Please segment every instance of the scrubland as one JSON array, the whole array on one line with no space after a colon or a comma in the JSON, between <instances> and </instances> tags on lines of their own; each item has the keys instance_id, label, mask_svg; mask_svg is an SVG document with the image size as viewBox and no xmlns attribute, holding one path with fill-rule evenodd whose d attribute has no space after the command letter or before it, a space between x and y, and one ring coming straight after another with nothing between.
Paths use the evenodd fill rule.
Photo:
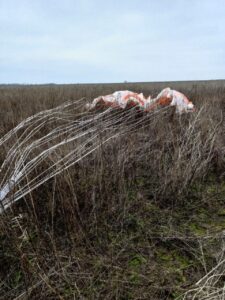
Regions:
<instances>
[{"instance_id":1,"label":"scrubland","mask_svg":"<svg viewBox=\"0 0 225 300\"><path fill-rule=\"evenodd\" d=\"M84 101L90 101L96 96L124 89L155 95L166 86L179 90L188 96L196 106L196 113L178 116L172 110L152 117L151 126L142 127L120 138L113 139L75 165L38 188L14 205L0 216L0 299L175 299L224 299L223 291L225 274L224 251L225 206L225 81L209 81L204 82L132 83L87 85L89 84L26 86L0 85L0 137L5 134L25 118L45 109L50 109L70 99L78 99L84 97ZM5 151L0 152L0 163L4 161Z\"/></svg>"}]
</instances>

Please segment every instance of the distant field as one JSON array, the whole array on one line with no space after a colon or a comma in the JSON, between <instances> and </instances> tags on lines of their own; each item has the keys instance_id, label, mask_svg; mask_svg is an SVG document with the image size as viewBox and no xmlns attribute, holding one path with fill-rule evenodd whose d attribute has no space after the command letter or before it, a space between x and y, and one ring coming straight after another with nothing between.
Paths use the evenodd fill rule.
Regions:
<instances>
[{"instance_id":1,"label":"distant field","mask_svg":"<svg viewBox=\"0 0 225 300\"><path fill-rule=\"evenodd\" d=\"M150 83L146 82L140 83L124 83L102 84L78 84L56 85L52 84L48 85L0 85L0 120L1 128L0 134L7 130L20 120L44 109L51 108L70 99L79 99L85 97L89 101L100 95L109 94L117 90L131 90L137 92L143 92L145 96L149 95L156 96L160 90L168 86L181 91L186 94L193 102L197 102L205 96L206 96L208 100L210 94L212 94L212 99L216 97L217 91L225 88L225 80L215 80L211 81L198 81L176 82L164 82Z\"/></svg>"},{"instance_id":2,"label":"distant field","mask_svg":"<svg viewBox=\"0 0 225 300\"><path fill-rule=\"evenodd\" d=\"M30 193L0 217L0 299L148 299L152 300L171 299L193 299L195 294L197 299L223 299L225 268L224 258L225 202L225 80L210 81L141 83L45 85L0 85L0 138L25 118L43 110L53 108L67 100L85 98L84 103L98 96L126 89L154 96L163 88L168 86L184 93L193 101L197 109L196 113L182 116L167 114L159 114L150 120L148 126L140 126L133 132L117 139L113 139L77 164ZM4 160L6 154L13 146L9 143L0 148L0 165ZM36 173L45 169L49 163L46 159ZM207 280L195 285L204 275ZM44 128L38 134L43 135L49 128ZM57 155L64 155L68 149L64 149ZM5 175L0 173L0 183ZM205 276L214 267L212 274Z\"/></svg>"}]
</instances>

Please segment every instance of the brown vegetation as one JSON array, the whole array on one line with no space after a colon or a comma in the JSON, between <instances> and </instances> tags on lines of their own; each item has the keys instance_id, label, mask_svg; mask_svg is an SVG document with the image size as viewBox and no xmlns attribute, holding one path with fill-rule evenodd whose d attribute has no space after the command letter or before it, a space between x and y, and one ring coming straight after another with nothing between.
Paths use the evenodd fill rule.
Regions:
<instances>
[{"instance_id":1,"label":"brown vegetation","mask_svg":"<svg viewBox=\"0 0 225 300\"><path fill-rule=\"evenodd\" d=\"M106 143L95 152L58 176L52 179L13 206L11 210L0 216L0 299L175 299L185 294L201 278L219 262L223 253L224 207L225 185L224 181L225 147L224 133L225 119L225 82L192 83L167 83L171 88L178 89L189 97L197 107L197 113L179 116L169 113L156 115L151 121L151 126L142 126L132 133ZM128 83L107 85L23 86L0 86L0 136L4 134L25 118L44 109L52 108L69 99L78 99L85 96L88 101L99 95L111 93L115 90L126 89L153 95L167 84ZM223 269L214 285L221 290L225 273ZM0 153L0 162L4 161L5 152Z\"/></svg>"}]
</instances>

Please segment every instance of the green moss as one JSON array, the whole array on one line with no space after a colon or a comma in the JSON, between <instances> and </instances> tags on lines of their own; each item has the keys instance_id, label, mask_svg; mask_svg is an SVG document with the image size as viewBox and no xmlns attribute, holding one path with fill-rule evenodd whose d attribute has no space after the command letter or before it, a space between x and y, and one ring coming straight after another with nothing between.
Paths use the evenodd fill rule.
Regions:
<instances>
[{"instance_id":1,"label":"green moss","mask_svg":"<svg viewBox=\"0 0 225 300\"><path fill-rule=\"evenodd\" d=\"M161 261L165 262L169 262L173 261L173 257L171 253L159 253L158 256L159 257Z\"/></svg>"},{"instance_id":2,"label":"green moss","mask_svg":"<svg viewBox=\"0 0 225 300\"><path fill-rule=\"evenodd\" d=\"M129 281L133 284L140 284L141 280L142 280L141 276L143 268L146 265L147 261L145 257L140 254L136 254L136 255L132 257L130 261L128 262L129 270Z\"/></svg>"},{"instance_id":3,"label":"green moss","mask_svg":"<svg viewBox=\"0 0 225 300\"><path fill-rule=\"evenodd\" d=\"M193 265L193 260L192 260L189 258L185 256L182 256L178 254L175 251L175 257L176 259L179 264L179 268L182 269L186 269L190 266Z\"/></svg>"},{"instance_id":4,"label":"green moss","mask_svg":"<svg viewBox=\"0 0 225 300\"><path fill-rule=\"evenodd\" d=\"M171 293L172 300L173 299L178 299L176 300L181 299L183 299L181 297L183 296L183 292L177 291L175 291Z\"/></svg>"},{"instance_id":5,"label":"green moss","mask_svg":"<svg viewBox=\"0 0 225 300\"><path fill-rule=\"evenodd\" d=\"M224 230L225 228L225 219L224 216L221 220L221 218L215 219L213 221L211 225L211 226L210 230L214 232L220 232Z\"/></svg>"},{"instance_id":6,"label":"green moss","mask_svg":"<svg viewBox=\"0 0 225 300\"><path fill-rule=\"evenodd\" d=\"M66 297L70 297L70 296L74 295L74 291L72 287L70 286L66 286L64 290L64 294Z\"/></svg>"},{"instance_id":7,"label":"green moss","mask_svg":"<svg viewBox=\"0 0 225 300\"><path fill-rule=\"evenodd\" d=\"M202 227L202 226L197 223L192 223L189 225L189 229L191 232L192 233L199 236L204 236L202 235L206 234L206 229Z\"/></svg>"},{"instance_id":8,"label":"green moss","mask_svg":"<svg viewBox=\"0 0 225 300\"><path fill-rule=\"evenodd\" d=\"M137 197L137 191L133 189L129 189L127 192L127 196L130 201L135 201Z\"/></svg>"},{"instance_id":9,"label":"green moss","mask_svg":"<svg viewBox=\"0 0 225 300\"><path fill-rule=\"evenodd\" d=\"M218 188L217 184L207 184L206 191L206 193L210 195L213 194L213 195L217 192Z\"/></svg>"},{"instance_id":10,"label":"green moss","mask_svg":"<svg viewBox=\"0 0 225 300\"><path fill-rule=\"evenodd\" d=\"M141 255L138 254L134 256L129 262L129 268L130 266L133 270L134 268L136 269L143 265L144 264L146 264L147 260Z\"/></svg>"},{"instance_id":11,"label":"green moss","mask_svg":"<svg viewBox=\"0 0 225 300\"><path fill-rule=\"evenodd\" d=\"M12 286L13 288L17 288L19 286L23 279L23 276L22 271L19 270L14 273L14 277L12 281Z\"/></svg>"},{"instance_id":12,"label":"green moss","mask_svg":"<svg viewBox=\"0 0 225 300\"><path fill-rule=\"evenodd\" d=\"M129 281L133 284L139 284L141 280L140 275L136 272L133 271L130 275L129 277Z\"/></svg>"},{"instance_id":13,"label":"green moss","mask_svg":"<svg viewBox=\"0 0 225 300\"><path fill-rule=\"evenodd\" d=\"M185 269L189 267L189 266L193 264L193 261L187 257L175 250L171 250L161 249L161 250L157 252L157 256L160 261L167 264L171 265L171 267L170 269L174 267L176 269Z\"/></svg>"}]
</instances>

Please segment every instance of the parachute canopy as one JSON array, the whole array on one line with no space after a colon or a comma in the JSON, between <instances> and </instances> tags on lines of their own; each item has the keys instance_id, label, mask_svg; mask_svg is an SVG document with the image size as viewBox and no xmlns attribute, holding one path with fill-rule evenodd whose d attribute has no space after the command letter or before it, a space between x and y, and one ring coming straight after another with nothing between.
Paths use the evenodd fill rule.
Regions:
<instances>
[{"instance_id":1,"label":"parachute canopy","mask_svg":"<svg viewBox=\"0 0 225 300\"><path fill-rule=\"evenodd\" d=\"M137 93L130 91L126 90L122 91L117 91L111 94L104 96L100 96L94 99L92 103L87 105L87 108L91 110L95 109L112 107L115 108L119 108L124 109L136 106L142 110L148 112L163 106L175 106L177 113L181 114L185 112L194 112L194 105L185 95L178 91L169 88L165 88L160 92L156 98L151 98L151 96L146 98L142 93Z\"/></svg>"}]
</instances>

